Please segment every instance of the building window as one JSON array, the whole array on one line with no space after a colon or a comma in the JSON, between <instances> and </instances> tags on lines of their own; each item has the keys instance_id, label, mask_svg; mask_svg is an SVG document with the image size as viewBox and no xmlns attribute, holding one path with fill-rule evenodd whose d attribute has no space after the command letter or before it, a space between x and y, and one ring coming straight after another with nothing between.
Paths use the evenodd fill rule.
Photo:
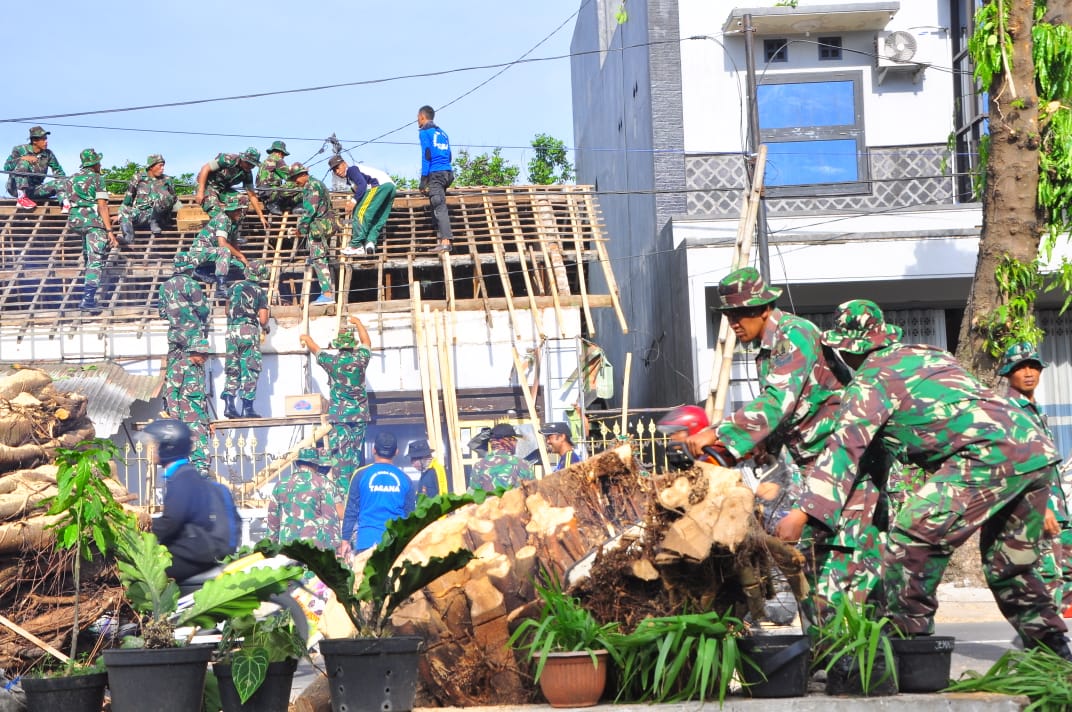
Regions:
<instances>
[{"instance_id":1,"label":"building window","mask_svg":"<svg viewBox=\"0 0 1072 712\"><path fill-rule=\"evenodd\" d=\"M862 72L828 72L820 74L767 76L757 90L761 142L767 145L768 151L764 182L772 196L821 195L866 192L868 178L862 104Z\"/></svg>"},{"instance_id":2,"label":"building window","mask_svg":"<svg viewBox=\"0 0 1072 712\"><path fill-rule=\"evenodd\" d=\"M787 50L788 44L788 40L784 39L764 39L764 48L765 60L767 63L780 62L788 62L788 54Z\"/></svg>"},{"instance_id":3,"label":"building window","mask_svg":"<svg viewBox=\"0 0 1072 712\"><path fill-rule=\"evenodd\" d=\"M818 37L818 60L840 60L842 57L842 37Z\"/></svg>"}]
</instances>

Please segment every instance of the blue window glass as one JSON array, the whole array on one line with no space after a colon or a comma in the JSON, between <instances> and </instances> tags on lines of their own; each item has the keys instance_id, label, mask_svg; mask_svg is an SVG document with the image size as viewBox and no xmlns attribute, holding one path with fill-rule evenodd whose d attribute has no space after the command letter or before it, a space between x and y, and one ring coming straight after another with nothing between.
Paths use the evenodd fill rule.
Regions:
<instances>
[{"instance_id":1,"label":"blue window glass","mask_svg":"<svg viewBox=\"0 0 1072 712\"><path fill-rule=\"evenodd\" d=\"M803 126L824 126L853 125L856 121L853 81L836 81L832 82L818 82L767 84L757 86L757 96L761 128L765 130L779 129Z\"/></svg>"},{"instance_id":2,"label":"blue window glass","mask_svg":"<svg viewBox=\"0 0 1072 712\"><path fill-rule=\"evenodd\" d=\"M816 140L768 143L767 162L764 177L765 184L769 186L783 186L851 182L859 180L857 153L857 142L853 139L839 140Z\"/></svg>"}]
</instances>

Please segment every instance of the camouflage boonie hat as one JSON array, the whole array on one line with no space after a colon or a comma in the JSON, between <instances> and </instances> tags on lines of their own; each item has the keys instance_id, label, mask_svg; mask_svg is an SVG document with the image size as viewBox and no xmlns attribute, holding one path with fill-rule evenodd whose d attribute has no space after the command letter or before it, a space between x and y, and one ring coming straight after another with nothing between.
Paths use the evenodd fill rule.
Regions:
<instances>
[{"instance_id":1,"label":"camouflage boonie hat","mask_svg":"<svg viewBox=\"0 0 1072 712\"><path fill-rule=\"evenodd\" d=\"M274 152L280 152L284 156L290 155L286 149L285 142L281 141L274 141L269 148L267 152L269 153Z\"/></svg>"},{"instance_id":2,"label":"camouflage boonie hat","mask_svg":"<svg viewBox=\"0 0 1072 712\"><path fill-rule=\"evenodd\" d=\"M358 343L353 331L347 330L339 333L335 339L331 343L331 347L337 349L354 349L357 347Z\"/></svg>"},{"instance_id":3,"label":"camouflage boonie hat","mask_svg":"<svg viewBox=\"0 0 1072 712\"><path fill-rule=\"evenodd\" d=\"M224 204L223 209L226 211L244 210L248 208L249 204L249 196L245 193L237 193L230 196Z\"/></svg>"},{"instance_id":4,"label":"camouflage boonie hat","mask_svg":"<svg viewBox=\"0 0 1072 712\"><path fill-rule=\"evenodd\" d=\"M48 136L51 132L45 130L40 126L32 126L29 132L29 139L40 138L44 138Z\"/></svg>"},{"instance_id":5,"label":"camouflage boonie hat","mask_svg":"<svg viewBox=\"0 0 1072 712\"><path fill-rule=\"evenodd\" d=\"M203 336L192 341L192 342L188 348L189 353L198 353L208 355L210 351L208 340Z\"/></svg>"},{"instance_id":6,"label":"camouflage boonie hat","mask_svg":"<svg viewBox=\"0 0 1072 712\"><path fill-rule=\"evenodd\" d=\"M102 154L98 153L92 148L87 148L80 152L80 161L83 168L95 165L99 165L103 156Z\"/></svg>"},{"instance_id":7,"label":"camouflage boonie hat","mask_svg":"<svg viewBox=\"0 0 1072 712\"><path fill-rule=\"evenodd\" d=\"M1007 376L1020 364L1029 361L1033 361L1039 363L1040 369L1044 369L1049 366L1040 356L1035 347L1029 343L1025 342L1020 342L1009 347L1004 353L1001 366L997 374L1003 376Z\"/></svg>"},{"instance_id":8,"label":"camouflage boonie hat","mask_svg":"<svg viewBox=\"0 0 1072 712\"><path fill-rule=\"evenodd\" d=\"M331 467L337 465L338 461L335 457L325 454L316 448L302 448L295 458L295 463L306 463L318 467Z\"/></svg>"},{"instance_id":9,"label":"camouflage boonie hat","mask_svg":"<svg viewBox=\"0 0 1072 712\"><path fill-rule=\"evenodd\" d=\"M838 306L835 312L835 327L823 333L822 342L830 347L853 354L863 354L899 341L903 333L900 327L885 323L882 310L871 300L851 300Z\"/></svg>"},{"instance_id":10,"label":"camouflage boonie hat","mask_svg":"<svg viewBox=\"0 0 1072 712\"><path fill-rule=\"evenodd\" d=\"M160 154L151 154L147 157L145 165L147 169L159 163L165 163L164 157Z\"/></svg>"},{"instance_id":11,"label":"camouflage boonie hat","mask_svg":"<svg viewBox=\"0 0 1072 712\"><path fill-rule=\"evenodd\" d=\"M783 289L776 287L771 287L766 284L757 270L752 267L745 267L733 271L719 282L718 291L720 302L719 310L725 310L761 306L773 303L781 294Z\"/></svg>"},{"instance_id":12,"label":"camouflage boonie hat","mask_svg":"<svg viewBox=\"0 0 1072 712\"><path fill-rule=\"evenodd\" d=\"M247 277L256 281L264 281L268 279L269 275L269 270L266 264L259 260L250 260L246 268Z\"/></svg>"},{"instance_id":13,"label":"camouflage boonie hat","mask_svg":"<svg viewBox=\"0 0 1072 712\"><path fill-rule=\"evenodd\" d=\"M308 169L303 164L299 162L294 162L291 166L289 170L289 175L288 177L292 179L304 173L309 173Z\"/></svg>"},{"instance_id":14,"label":"camouflage boonie hat","mask_svg":"<svg viewBox=\"0 0 1072 712\"><path fill-rule=\"evenodd\" d=\"M239 159L250 163L254 165L259 165L261 161L260 152L256 148L250 147L239 155Z\"/></svg>"}]
</instances>

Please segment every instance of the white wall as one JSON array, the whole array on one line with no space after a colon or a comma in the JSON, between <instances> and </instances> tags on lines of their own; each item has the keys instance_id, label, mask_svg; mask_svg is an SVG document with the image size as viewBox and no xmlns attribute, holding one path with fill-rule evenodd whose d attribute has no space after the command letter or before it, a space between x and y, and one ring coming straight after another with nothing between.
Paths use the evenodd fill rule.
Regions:
<instances>
[{"instance_id":1,"label":"white wall","mask_svg":"<svg viewBox=\"0 0 1072 712\"><path fill-rule=\"evenodd\" d=\"M879 87L873 68L875 32L842 33L844 48L842 61L818 61L815 45L795 43L789 45L789 63L767 67L769 74L822 71L863 70L865 141L871 147L945 142L952 128L953 85L949 34L938 29L949 26L948 8L942 3L902 0L901 7L886 29L910 31L918 40L917 60L936 65L926 70L919 85L906 78L888 79ZM714 38L682 41L682 72L685 140L684 151L693 153L742 151L747 128L747 115L742 113L746 100L744 39L736 35L721 35L723 23L734 5L703 0L679 0L681 36L708 35ZM755 38L757 78L764 73L763 37ZM795 35L783 39L813 41L815 36ZM832 0L821 5L850 5L851 0Z\"/></svg>"}]
</instances>

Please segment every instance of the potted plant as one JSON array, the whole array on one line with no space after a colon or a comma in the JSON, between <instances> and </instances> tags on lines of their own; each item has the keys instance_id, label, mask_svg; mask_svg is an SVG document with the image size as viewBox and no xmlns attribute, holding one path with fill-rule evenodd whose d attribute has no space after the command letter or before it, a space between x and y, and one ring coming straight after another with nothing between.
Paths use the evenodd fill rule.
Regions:
<instances>
[{"instance_id":1,"label":"potted plant","mask_svg":"<svg viewBox=\"0 0 1072 712\"><path fill-rule=\"evenodd\" d=\"M162 712L200 709L207 665L214 645L189 645L175 639L175 629L191 625L191 636L198 628L249 615L271 594L282 592L288 582L302 575L302 569L295 566L255 568L231 572L209 580L193 596L193 606L175 615L179 594L178 585L165 574L172 556L151 532L128 530L120 533L117 549L119 573L130 606L141 615L140 636L124 638L123 648L106 650L104 654L112 697L112 710L116 712L151 709Z\"/></svg>"},{"instance_id":2,"label":"potted plant","mask_svg":"<svg viewBox=\"0 0 1072 712\"><path fill-rule=\"evenodd\" d=\"M58 549L73 550L73 618L69 656L62 669L41 675L24 677L22 682L30 712L61 709L77 712L81 710L96 712L102 707L107 675L101 666L84 666L79 664L77 647L80 623L80 596L82 560L92 561L95 551L103 556L114 547L119 531L134 527L134 518L115 499L105 480L111 476L110 462L119 456L118 449L110 440L93 439L81 442L74 449L58 449L57 454L57 494L44 501L48 515L59 515L60 519L50 526L56 531Z\"/></svg>"},{"instance_id":3,"label":"potted plant","mask_svg":"<svg viewBox=\"0 0 1072 712\"><path fill-rule=\"evenodd\" d=\"M543 605L538 617L523 619L508 640L509 644L525 653L528 660L536 660L535 679L551 707L585 707L597 704L606 686L608 659L614 655L611 639L619 630L616 622L600 624L589 610L582 607L579 600L565 592L558 577L544 573L545 584L535 583L535 589Z\"/></svg>"},{"instance_id":4,"label":"potted plant","mask_svg":"<svg viewBox=\"0 0 1072 712\"><path fill-rule=\"evenodd\" d=\"M827 672L826 693L832 695L891 695L898 693L895 657L886 631L890 624L889 619L884 617L876 619L873 605L856 603L846 596L839 595L834 598L834 608L831 616L819 626L816 647L820 653L818 659Z\"/></svg>"},{"instance_id":5,"label":"potted plant","mask_svg":"<svg viewBox=\"0 0 1072 712\"><path fill-rule=\"evenodd\" d=\"M223 712L284 712L288 709L291 686L298 659L306 655L304 639L298 634L289 612L284 609L264 619L258 619L251 615L230 619L225 623L218 649L218 660L213 665L213 671L218 681Z\"/></svg>"},{"instance_id":6,"label":"potted plant","mask_svg":"<svg viewBox=\"0 0 1072 712\"><path fill-rule=\"evenodd\" d=\"M255 548L267 555L282 554L302 563L334 593L357 632L357 637L342 639L325 638L319 643L330 680L332 705L336 709L367 710L378 709L411 710L416 692L418 662L423 640L417 636L391 636L387 624L394 610L413 594L443 575L464 566L474 556L469 550L458 550L443 557L432 557L423 562L400 559L404 549L427 525L465 505L484 501L489 493L479 489L475 493L456 494L446 493L433 498L422 497L408 517L388 521L383 539L368 555L359 583L353 570L338 559L333 551L322 549L303 539L281 545L264 539ZM493 496L505 490L497 489Z\"/></svg>"}]
</instances>

